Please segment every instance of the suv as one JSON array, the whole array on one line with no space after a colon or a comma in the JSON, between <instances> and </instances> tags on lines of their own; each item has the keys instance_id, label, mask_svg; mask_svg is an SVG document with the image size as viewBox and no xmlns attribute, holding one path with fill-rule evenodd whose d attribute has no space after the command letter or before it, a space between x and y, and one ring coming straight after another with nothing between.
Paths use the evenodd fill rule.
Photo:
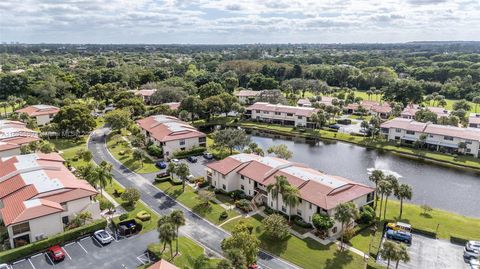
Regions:
<instances>
[{"instance_id":1,"label":"suv","mask_svg":"<svg viewBox=\"0 0 480 269\"><path fill-rule=\"evenodd\" d=\"M211 153L207 152L206 151L203 155L203 157L208 160L209 160L213 159L213 155Z\"/></svg>"},{"instance_id":2,"label":"suv","mask_svg":"<svg viewBox=\"0 0 480 269\"><path fill-rule=\"evenodd\" d=\"M465 249L469 251L478 250L480 251L480 241L468 241L466 244Z\"/></svg>"},{"instance_id":3,"label":"suv","mask_svg":"<svg viewBox=\"0 0 480 269\"><path fill-rule=\"evenodd\" d=\"M480 258L480 250L473 249L469 250L465 246L464 253L464 258L469 259L473 258L478 259Z\"/></svg>"},{"instance_id":4,"label":"suv","mask_svg":"<svg viewBox=\"0 0 480 269\"><path fill-rule=\"evenodd\" d=\"M410 233L400 230L395 230L389 229L388 231L387 229L386 235L388 239L391 239L404 242L408 244L411 244L412 240L412 236Z\"/></svg>"},{"instance_id":5,"label":"suv","mask_svg":"<svg viewBox=\"0 0 480 269\"><path fill-rule=\"evenodd\" d=\"M94 237L103 245L110 243L115 239L109 234L109 233L104 230L99 230L94 233Z\"/></svg>"},{"instance_id":6,"label":"suv","mask_svg":"<svg viewBox=\"0 0 480 269\"><path fill-rule=\"evenodd\" d=\"M193 156L188 156L187 159L190 163L196 163L197 162L197 158Z\"/></svg>"}]
</instances>

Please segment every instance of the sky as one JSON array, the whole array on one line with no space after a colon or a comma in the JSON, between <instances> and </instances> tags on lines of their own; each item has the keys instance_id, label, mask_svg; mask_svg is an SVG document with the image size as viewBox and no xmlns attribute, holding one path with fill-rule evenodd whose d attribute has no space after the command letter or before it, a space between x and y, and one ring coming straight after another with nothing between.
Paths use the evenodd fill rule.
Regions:
<instances>
[{"instance_id":1,"label":"sky","mask_svg":"<svg viewBox=\"0 0 480 269\"><path fill-rule=\"evenodd\" d=\"M277 43L390 43L416 41L480 40L480 0L268 0L123 0L0 0L0 42L40 43L94 43L171 44L175 43L190 44Z\"/></svg>"}]
</instances>

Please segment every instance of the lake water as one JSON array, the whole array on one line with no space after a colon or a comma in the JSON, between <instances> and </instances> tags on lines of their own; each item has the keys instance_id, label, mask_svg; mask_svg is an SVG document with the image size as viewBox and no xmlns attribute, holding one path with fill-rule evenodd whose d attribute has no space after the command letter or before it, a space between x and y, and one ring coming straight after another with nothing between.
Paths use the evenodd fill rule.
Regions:
<instances>
[{"instance_id":1,"label":"lake water","mask_svg":"<svg viewBox=\"0 0 480 269\"><path fill-rule=\"evenodd\" d=\"M251 133L251 139L266 151L269 146L277 144L285 144L293 153L292 161L303 163L326 173L342 176L354 181L373 186L372 182L368 180L369 172L373 169L381 169L398 177L400 182L410 184L413 189L413 199L409 202L417 204L427 204L435 208L439 208L468 216L480 217L480 173L451 168L398 156L391 153L370 149L343 142L327 141L308 142L304 139L287 137L261 133Z\"/></svg>"}]
</instances>

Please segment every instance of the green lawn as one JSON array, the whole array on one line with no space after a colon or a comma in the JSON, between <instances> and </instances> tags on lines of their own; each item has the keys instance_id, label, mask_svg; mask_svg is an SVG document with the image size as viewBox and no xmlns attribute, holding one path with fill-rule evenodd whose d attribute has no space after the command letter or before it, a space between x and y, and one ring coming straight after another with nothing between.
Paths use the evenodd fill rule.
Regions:
<instances>
[{"instance_id":1,"label":"green lawn","mask_svg":"<svg viewBox=\"0 0 480 269\"><path fill-rule=\"evenodd\" d=\"M203 247L202 247L192 240L186 237L179 237L178 244L179 242L179 254L175 256L175 250L176 244L175 242L172 244L174 256L173 261L171 256L169 247L167 247L163 253L163 257L162 258L179 267L183 269L186 268L193 268L193 260L205 252ZM222 259L212 258L208 261L209 268L216 268L217 264ZM159 252L163 249L163 245L159 244L154 244L154 249L158 249ZM147 266L138 267L143 269L149 267L149 265L145 265Z\"/></svg>"},{"instance_id":2,"label":"green lawn","mask_svg":"<svg viewBox=\"0 0 480 269\"><path fill-rule=\"evenodd\" d=\"M147 173L158 172L159 170L155 165L154 161L147 157L143 162L143 166L140 161L133 160L133 149L130 145L123 141L118 142L110 138L114 135L110 134L107 138L107 147L110 152L114 157L129 169L138 173ZM131 152L127 154L126 153L122 155L122 152L128 150L129 148Z\"/></svg>"},{"instance_id":3,"label":"green lawn","mask_svg":"<svg viewBox=\"0 0 480 269\"><path fill-rule=\"evenodd\" d=\"M237 212L233 210L228 210L228 218L224 219L220 219L220 214L226 210L219 205L213 202L207 207L201 203L197 195L194 191L190 186L186 186L185 190L182 194L182 185L174 185L169 181L165 181L167 182L156 183L155 186L174 198L197 214L213 223L218 225L231 218L238 216Z\"/></svg>"},{"instance_id":4,"label":"green lawn","mask_svg":"<svg viewBox=\"0 0 480 269\"><path fill-rule=\"evenodd\" d=\"M87 149L86 143L87 139L87 136L83 136L76 139L70 139L64 138L45 140L55 145L56 149L61 152L61 154L65 160L69 161L72 166L76 168L83 166L87 164L83 159L78 159L76 156L76 152L81 149Z\"/></svg>"},{"instance_id":5,"label":"green lawn","mask_svg":"<svg viewBox=\"0 0 480 269\"><path fill-rule=\"evenodd\" d=\"M445 107L445 109L449 110L453 110L453 104L460 100L445 99L445 100L447 104ZM470 104L471 108L469 111L470 112L476 113L475 108L475 104L472 102L467 102ZM431 103L427 102L424 102L424 105L427 106L433 106L433 100ZM479 108L477 106L477 112L480 112Z\"/></svg>"},{"instance_id":6,"label":"green lawn","mask_svg":"<svg viewBox=\"0 0 480 269\"><path fill-rule=\"evenodd\" d=\"M143 227L142 232L143 233L150 231L157 228L157 224L159 217L157 213L153 211L147 206L143 202L139 201L136 203L134 207L125 204L125 202L119 197L114 194L115 190L123 190L125 189L114 180L110 184L106 186L105 191L113 197L128 213L130 218L136 218L137 213L141 211L147 211L151 216L151 220L142 223ZM137 221L141 221L138 218Z\"/></svg>"},{"instance_id":7,"label":"green lawn","mask_svg":"<svg viewBox=\"0 0 480 269\"><path fill-rule=\"evenodd\" d=\"M371 252L376 255L378 251L380 246L383 227L383 222L377 224L377 230L375 233L372 229L373 225L363 230L351 239L350 238L349 244L355 248L365 253ZM369 247L371 242L371 249Z\"/></svg>"},{"instance_id":8,"label":"green lawn","mask_svg":"<svg viewBox=\"0 0 480 269\"><path fill-rule=\"evenodd\" d=\"M353 268L365 268L365 263L362 257L349 251L339 252L335 244L330 244L325 246L312 239L308 238L304 240L294 236L290 236L287 240L280 242L269 238L264 235L261 222L262 217L257 214L250 218L235 219L223 226L224 229L231 231L238 223L243 221L254 227L253 231L261 241L261 248L275 255L306 269L329 268ZM368 268L384 268L378 265L371 261Z\"/></svg>"}]
</instances>

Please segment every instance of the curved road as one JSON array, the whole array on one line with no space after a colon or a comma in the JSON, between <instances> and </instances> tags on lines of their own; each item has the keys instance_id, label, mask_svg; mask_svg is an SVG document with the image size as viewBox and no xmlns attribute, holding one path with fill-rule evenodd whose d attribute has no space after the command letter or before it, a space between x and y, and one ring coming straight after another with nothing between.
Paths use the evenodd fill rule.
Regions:
<instances>
[{"instance_id":1,"label":"curved road","mask_svg":"<svg viewBox=\"0 0 480 269\"><path fill-rule=\"evenodd\" d=\"M94 161L98 164L102 161L107 161L113 165L112 173L114 177L119 183L125 187L133 187L137 189L141 192L141 200L148 205L155 211L161 215L169 214L172 211L178 209L183 211L187 220L185 225L180 230L181 234L192 238L202 244L209 250L221 256L221 241L225 238L229 236L229 233L200 217L151 184L151 180L141 175L134 173L124 166L118 161L108 152L104 135L108 133L109 128L102 128L94 131L91 136L88 142L88 149L92 152ZM277 257L261 251L258 257L258 263L264 267L274 269L280 268L295 269L300 268Z\"/></svg>"}]
</instances>

